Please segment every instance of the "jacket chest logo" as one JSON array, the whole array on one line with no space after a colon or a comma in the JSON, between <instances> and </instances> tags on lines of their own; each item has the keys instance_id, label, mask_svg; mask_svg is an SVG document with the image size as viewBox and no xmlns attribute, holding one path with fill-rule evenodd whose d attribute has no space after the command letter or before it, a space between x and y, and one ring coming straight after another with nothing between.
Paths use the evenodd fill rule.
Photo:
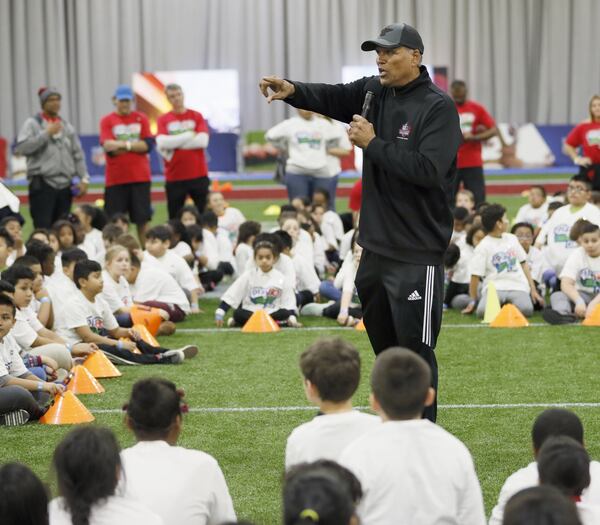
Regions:
<instances>
[{"instance_id":1,"label":"jacket chest logo","mask_svg":"<svg viewBox=\"0 0 600 525\"><path fill-rule=\"evenodd\" d=\"M408 123L404 123L399 129L397 138L400 139L404 140L408 140L410 134L412 129L410 125Z\"/></svg>"}]
</instances>

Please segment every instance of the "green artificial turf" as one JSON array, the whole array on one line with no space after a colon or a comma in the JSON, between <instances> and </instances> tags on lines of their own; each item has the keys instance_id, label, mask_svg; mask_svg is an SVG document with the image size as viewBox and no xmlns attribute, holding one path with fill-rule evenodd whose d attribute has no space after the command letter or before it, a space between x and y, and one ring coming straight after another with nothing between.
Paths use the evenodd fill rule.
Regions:
<instances>
[{"instance_id":1,"label":"green artificial turf","mask_svg":"<svg viewBox=\"0 0 600 525\"><path fill-rule=\"evenodd\" d=\"M132 436L124 429L119 411L126 400L132 384L139 378L155 375L171 379L187 391L186 399L192 409L185 417L181 445L201 449L215 456L222 467L230 488L238 516L263 525L280 523L280 496L285 440L294 427L314 416L316 409L300 410L294 407L307 407L297 364L299 354L318 337L339 336L356 344L362 357L363 377L355 398L356 406L368 405L368 378L373 358L366 334L352 329L338 329L335 322L316 318L301 319L309 329L285 329L275 334L244 334L237 330L214 329L213 317L218 299L200 299L204 314L192 316L178 326L178 334L160 340L165 346L176 347L190 343L198 344L200 351L196 358L179 366L121 367L123 377L101 381L107 392L101 395L80 397L86 406L96 414L96 424L108 426L116 432L123 447L133 444ZM532 326L519 329L494 329L480 324L476 319L447 311L436 351L440 369L439 402L439 424L463 440L472 452L483 490L487 513L491 510L502 483L510 473L531 461L530 429L534 419L544 408L528 404L597 403L600 379L597 353L600 329L577 326L546 326L538 313L531 320ZM19 461L26 463L54 488L49 466L54 447L70 428L29 424L19 428L0 428L0 462ZM575 407L586 428L586 444L592 457L600 457L600 420L598 407ZM235 201L231 204L239 208L250 218L271 223L275 219L261 214L271 201ZM507 205L511 217L525 200L520 197L499 197L489 199ZM279 406L281 410L241 411L231 409ZM165 218L164 204L156 204L156 223ZM516 407L490 406L506 404L524 405Z\"/></svg>"}]
</instances>

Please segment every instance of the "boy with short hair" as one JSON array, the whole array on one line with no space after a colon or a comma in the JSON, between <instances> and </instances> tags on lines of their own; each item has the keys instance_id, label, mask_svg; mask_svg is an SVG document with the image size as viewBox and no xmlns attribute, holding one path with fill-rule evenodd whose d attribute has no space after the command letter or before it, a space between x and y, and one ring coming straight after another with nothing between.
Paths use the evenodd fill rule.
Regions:
<instances>
[{"instance_id":1,"label":"boy with short hair","mask_svg":"<svg viewBox=\"0 0 600 525\"><path fill-rule=\"evenodd\" d=\"M536 240L536 246L544 251L548 261L558 276L562 271L563 267L570 254L577 248L577 243L571 239L569 234L572 227L578 219L585 219L600 226L600 209L589 202L591 191L591 183L585 176L575 175L570 180L567 194L568 204L557 209L543 226Z\"/></svg>"},{"instance_id":2,"label":"boy with short hair","mask_svg":"<svg viewBox=\"0 0 600 525\"><path fill-rule=\"evenodd\" d=\"M170 228L165 225L152 227L146 234L144 261L150 264L154 264L164 269L173 277L184 292L188 295L192 313L199 313L198 298L198 292L202 290L199 284L196 280L191 269L183 258L172 251L170 248L172 233Z\"/></svg>"},{"instance_id":3,"label":"boy with short hair","mask_svg":"<svg viewBox=\"0 0 600 525\"><path fill-rule=\"evenodd\" d=\"M477 309L477 317L483 317L487 300L487 288L489 283L493 282L496 288L501 305L508 303L515 305L526 317L532 316L534 301L543 305L543 299L537 291L526 260L527 256L515 235L507 233L508 221L505 208L498 204L491 204L482 211L481 220L486 236L476 247L470 263L471 280L469 290L471 300L461 313L468 314L473 312L477 303L479 282L483 279L483 288Z\"/></svg>"},{"instance_id":4,"label":"boy with short hair","mask_svg":"<svg viewBox=\"0 0 600 525\"><path fill-rule=\"evenodd\" d=\"M16 259L14 265L18 265L27 267L31 269L34 275L33 285L32 288L34 295L28 308L28 312L46 328L51 328L53 321L53 314L52 303L47 290L44 285L44 277L42 271L42 267L38 259L29 253Z\"/></svg>"},{"instance_id":5,"label":"boy with short hair","mask_svg":"<svg viewBox=\"0 0 600 525\"><path fill-rule=\"evenodd\" d=\"M352 406L352 397L358 387L360 379L360 356L353 345L339 338L320 339L303 352L300 358L300 367L303 377L304 390L308 400L319 407L319 413L314 419L295 428L288 438L285 455L285 470L299 463L310 462L320 459L328 459L337 461L344 448L355 440L381 423L381 418L354 410Z\"/></svg>"},{"instance_id":6,"label":"boy with short hair","mask_svg":"<svg viewBox=\"0 0 600 525\"><path fill-rule=\"evenodd\" d=\"M207 229L214 237L217 245L217 257L218 259L217 270L222 272L225 275L232 276L235 272L235 260L233 254L233 246L229 236L229 232L225 229L221 227L217 215L212 211L207 211L202 214L203 242L204 244L204 233Z\"/></svg>"},{"instance_id":7,"label":"boy with short hair","mask_svg":"<svg viewBox=\"0 0 600 525\"><path fill-rule=\"evenodd\" d=\"M578 231L577 240L580 246L571 253L565 263L560 276L561 291L554 292L550 297L551 309L544 311L544 319L551 324L560 324L575 321L589 316L600 302L600 226L585 220L581 220L576 223Z\"/></svg>"},{"instance_id":8,"label":"boy with short hair","mask_svg":"<svg viewBox=\"0 0 600 525\"><path fill-rule=\"evenodd\" d=\"M550 437L541 448L538 458L539 485L548 485L556 488L570 499L575 502L582 525L597 525L600 521L600 505L580 501L583 492L590 484L590 458L584 447L572 438L565 436Z\"/></svg>"},{"instance_id":9,"label":"boy with short hair","mask_svg":"<svg viewBox=\"0 0 600 525\"><path fill-rule=\"evenodd\" d=\"M12 300L4 294L0 293L0 425L14 426L23 424L32 419L37 419L43 415L44 411L42 407L48 400L50 396L64 392L64 385L42 381L28 371L20 356L20 348L10 333L15 321L16 308Z\"/></svg>"},{"instance_id":10,"label":"boy with short hair","mask_svg":"<svg viewBox=\"0 0 600 525\"><path fill-rule=\"evenodd\" d=\"M519 223L524 222L532 225L534 230L538 231L548 218L548 202L546 198L546 191L544 187L540 185L534 185L529 189L528 198L528 203L520 207L515 218L515 223Z\"/></svg>"},{"instance_id":11,"label":"boy with short hair","mask_svg":"<svg viewBox=\"0 0 600 525\"><path fill-rule=\"evenodd\" d=\"M521 490L538 485L539 477L537 459L543 444L552 436L568 436L583 445L584 431L582 423L576 414L568 410L555 408L543 411L535 420L531 432L534 461L510 475L504 483L499 494L498 500L491 514L489 525L501 525L503 521L504 509L510 498ZM582 501L590 503L600 501L600 463L592 460L589 465L591 481L589 487L585 489L581 495Z\"/></svg>"},{"instance_id":12,"label":"boy with short hair","mask_svg":"<svg viewBox=\"0 0 600 525\"><path fill-rule=\"evenodd\" d=\"M72 345L82 341L96 344L114 362L121 364L179 364L186 358L194 357L197 353L197 347L189 345L180 349L172 350L152 346L140 339L133 330L120 328L110 308L101 297L103 285L102 276L102 268L96 261L86 260L75 264L73 279L80 292L71 296L65 308L63 325L59 329L59 334ZM136 348L140 350L142 354L132 353ZM126 338L133 340L122 340Z\"/></svg>"},{"instance_id":13,"label":"boy with short hair","mask_svg":"<svg viewBox=\"0 0 600 525\"><path fill-rule=\"evenodd\" d=\"M482 525L485 521L483 499L471 455L464 444L445 430L428 420L422 419L423 409L434 402L435 392L431 386L431 371L425 360L412 351L401 348L390 348L378 355L371 376L371 406L382 418L383 424L357 439L343 451L339 462L353 472L361 482L364 496L357 509L360 522L371 525L388 525L394 523L459 523L463 525Z\"/></svg>"},{"instance_id":14,"label":"boy with short hair","mask_svg":"<svg viewBox=\"0 0 600 525\"><path fill-rule=\"evenodd\" d=\"M329 192L322 188L316 188L313 193L313 207L318 206L322 207L324 211L321 222L321 232L326 241L333 249L338 250L339 248L339 244L344 235L344 228L343 223L339 215L331 208Z\"/></svg>"}]
</instances>

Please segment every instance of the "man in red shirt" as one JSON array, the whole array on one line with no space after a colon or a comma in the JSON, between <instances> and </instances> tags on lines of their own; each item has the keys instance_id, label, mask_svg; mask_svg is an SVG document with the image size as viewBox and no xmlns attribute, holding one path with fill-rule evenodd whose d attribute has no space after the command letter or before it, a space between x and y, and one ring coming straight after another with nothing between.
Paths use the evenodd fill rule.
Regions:
<instances>
[{"instance_id":1,"label":"man in red shirt","mask_svg":"<svg viewBox=\"0 0 600 525\"><path fill-rule=\"evenodd\" d=\"M455 197L462 181L465 188L471 191L474 195L476 206L485 201L485 185L483 171L483 164L481 152L481 142L487 140L498 133L496 123L483 106L467 98L467 87L464 81L456 80L451 83L451 94L459 114L461 128L464 141L458 150L457 159L457 173L451 193L451 206L454 206Z\"/></svg>"},{"instance_id":2,"label":"man in red shirt","mask_svg":"<svg viewBox=\"0 0 600 525\"><path fill-rule=\"evenodd\" d=\"M170 84L165 87L165 93L173 108L171 112L161 116L158 120L158 133L156 140L159 153L163 156L165 165L166 190L169 218L175 218L178 212L183 206L188 195L192 198L200 214L204 212L206 204L209 187L208 171L205 154L209 139L208 127L203 117L199 112L184 107L184 97L181 87L176 84Z\"/></svg>"},{"instance_id":3,"label":"man in red shirt","mask_svg":"<svg viewBox=\"0 0 600 525\"><path fill-rule=\"evenodd\" d=\"M153 143L148 120L145 114L132 110L133 92L128 85L119 85L116 90L113 99L116 111L102 118L100 124L100 142L106 154L105 212L110 217L117 213L128 213L131 221L136 224L140 240L143 244L146 229L152 215L150 194L151 184L150 164L148 154Z\"/></svg>"}]
</instances>

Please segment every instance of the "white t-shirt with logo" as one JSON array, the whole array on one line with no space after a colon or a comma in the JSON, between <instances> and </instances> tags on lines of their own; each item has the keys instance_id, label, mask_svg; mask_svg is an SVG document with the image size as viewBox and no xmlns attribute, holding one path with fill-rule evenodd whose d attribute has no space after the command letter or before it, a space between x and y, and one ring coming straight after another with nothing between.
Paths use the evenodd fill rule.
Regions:
<instances>
[{"instance_id":1,"label":"white t-shirt with logo","mask_svg":"<svg viewBox=\"0 0 600 525\"><path fill-rule=\"evenodd\" d=\"M537 228L542 226L548 218L548 208L549 202L545 201L539 208L535 208L528 203L520 207L518 211L514 222L518 223L522 222L530 224Z\"/></svg>"},{"instance_id":2,"label":"white t-shirt with logo","mask_svg":"<svg viewBox=\"0 0 600 525\"><path fill-rule=\"evenodd\" d=\"M63 324L57 330L57 334L70 344L76 344L82 341L75 329L84 326L88 326L94 333L99 334L104 330L111 331L119 326L109 306L100 295L97 295L94 302L90 302L80 291L79 294L73 294L64 310Z\"/></svg>"},{"instance_id":3,"label":"white t-shirt with logo","mask_svg":"<svg viewBox=\"0 0 600 525\"><path fill-rule=\"evenodd\" d=\"M583 247L579 247L573 251L567 260L559 277L562 279L566 277L575 281L575 285L577 290L594 296L600 293L600 256L594 257L588 256Z\"/></svg>"},{"instance_id":4,"label":"white t-shirt with logo","mask_svg":"<svg viewBox=\"0 0 600 525\"><path fill-rule=\"evenodd\" d=\"M470 264L470 274L483 278L483 291L492 280L498 291L515 291L530 292L529 284L521 266L521 262L526 262L527 256L515 235L508 233L504 233L499 237L485 236L475 249Z\"/></svg>"},{"instance_id":5,"label":"white t-shirt with logo","mask_svg":"<svg viewBox=\"0 0 600 525\"><path fill-rule=\"evenodd\" d=\"M0 378L9 375L13 377L19 377L28 373L28 369L26 368L20 355L20 346L10 332L0 342Z\"/></svg>"},{"instance_id":6,"label":"white t-shirt with logo","mask_svg":"<svg viewBox=\"0 0 600 525\"><path fill-rule=\"evenodd\" d=\"M582 208L575 212L571 212L571 205L566 205L556 210L550 219L543 226L535 243L548 244L543 250L550 265L553 267L557 274L560 274L565 263L570 254L574 250L578 247L577 241L571 241L569 235L572 227L578 219L585 219L595 224L600 226L600 209L592 204L586 203Z\"/></svg>"},{"instance_id":7,"label":"white t-shirt with logo","mask_svg":"<svg viewBox=\"0 0 600 525\"><path fill-rule=\"evenodd\" d=\"M227 231L229 238L232 243L236 243L239 227L246 219L242 212L238 209L233 207L226 207L223 216L218 217L218 227Z\"/></svg>"}]
</instances>

